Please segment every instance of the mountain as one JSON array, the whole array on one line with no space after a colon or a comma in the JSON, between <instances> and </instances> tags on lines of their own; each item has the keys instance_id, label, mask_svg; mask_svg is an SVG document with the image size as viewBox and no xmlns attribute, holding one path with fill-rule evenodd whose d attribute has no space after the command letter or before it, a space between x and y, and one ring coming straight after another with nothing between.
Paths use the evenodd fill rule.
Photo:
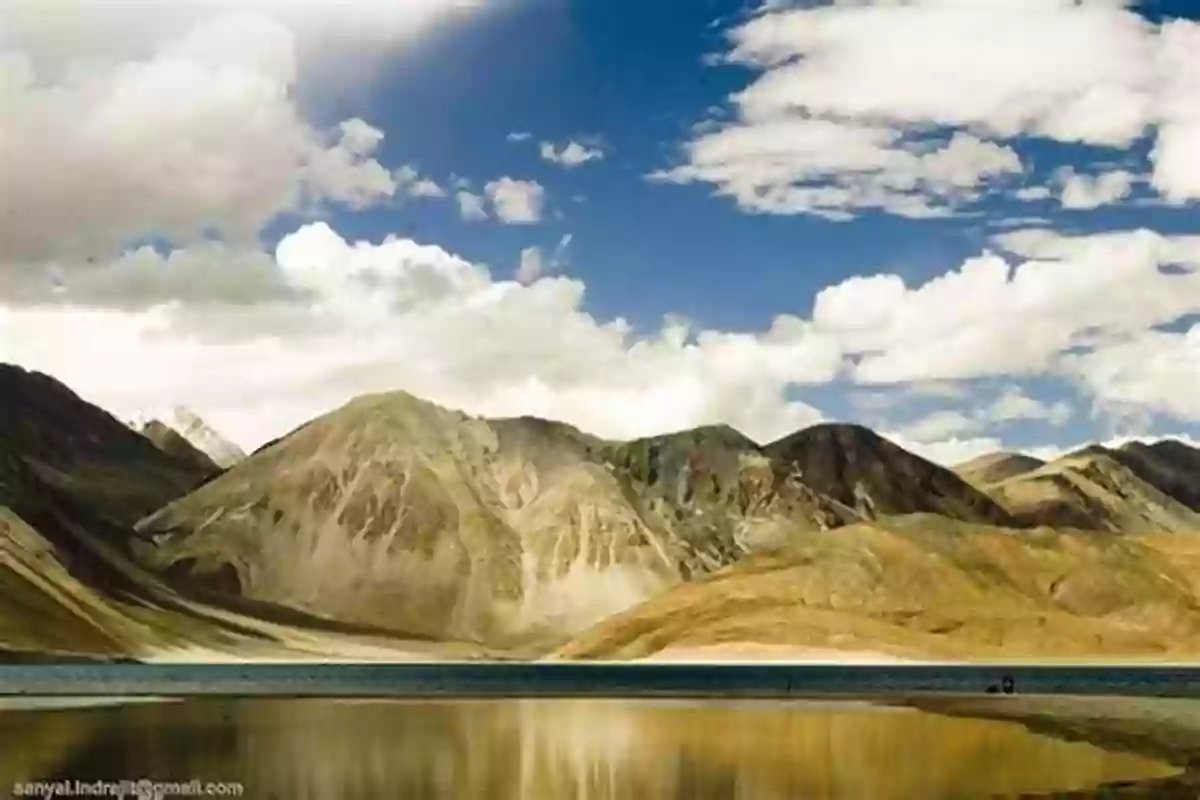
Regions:
<instances>
[{"instance_id":1,"label":"mountain","mask_svg":"<svg viewBox=\"0 0 1200 800\"><path fill-rule=\"evenodd\" d=\"M720 655L732 646L850 648L899 655L975 657L1100 654L1181 656L1200 645L1200 536L1200 513L1193 509L1198 451L1181 442L1088 449L1048 464L1005 454L959 466L980 488L856 425L819 425L763 447L728 426L710 426L625 442L605 441L564 424L532 418L481 420L399 392L362 397L297 429L223 471L167 423L152 423L138 434L48 376L0 365L0 656L12 661L42 654L152 658L168 651L239 656L343 658L468 657L558 653L564 657L631 657L667 651Z\"/></svg>"},{"instance_id":2,"label":"mountain","mask_svg":"<svg viewBox=\"0 0 1200 800\"><path fill-rule=\"evenodd\" d=\"M1173 543L1187 544L1192 537L1168 537L1165 541L1147 542L1124 536L1034 530L1021 532L920 514L843 527L833 535L804 534L785 552L756 555L699 580L679 586L598 624L558 651L559 658L627 659L658 655L714 659L761 656L774 650L845 650L907 658L962 658L1116 656L1193 657L1200 642L1200 578L1178 564Z\"/></svg>"},{"instance_id":3,"label":"mountain","mask_svg":"<svg viewBox=\"0 0 1200 800\"><path fill-rule=\"evenodd\" d=\"M211 478L212 469L164 452L147 439L45 375L0 364L0 661L86 657L149 657L182 649L202 655L213 652L276 654L382 652L394 659L404 654L410 644L381 639L380 631L346 625L262 603L207 604L185 595L130 559L134 520ZM478 650L451 647L459 655Z\"/></svg>"},{"instance_id":4,"label":"mountain","mask_svg":"<svg viewBox=\"0 0 1200 800\"><path fill-rule=\"evenodd\" d=\"M1162 474L1149 471L1149 465L1159 466L1157 460L1137 450L1134 454L1097 447L1090 447L988 486L988 492L1023 524L1130 533L1200 533L1200 514L1175 497L1142 478L1140 474L1147 474L1161 485L1169 485ZM1137 469L1125 466L1132 460Z\"/></svg>"},{"instance_id":5,"label":"mountain","mask_svg":"<svg viewBox=\"0 0 1200 800\"><path fill-rule=\"evenodd\" d=\"M223 469L205 453L196 447L173 428L158 420L152 420L140 426L140 432L166 454L178 460L187 462L213 476Z\"/></svg>"},{"instance_id":6,"label":"mountain","mask_svg":"<svg viewBox=\"0 0 1200 800\"><path fill-rule=\"evenodd\" d=\"M1131 442L1110 453L1115 459L1143 480L1187 506L1194 511L1200 512L1200 449L1174 439L1166 439L1150 444Z\"/></svg>"},{"instance_id":7,"label":"mountain","mask_svg":"<svg viewBox=\"0 0 1200 800\"><path fill-rule=\"evenodd\" d=\"M953 472L909 452L862 426L847 424L823 424L805 429L766 446L763 451L769 458L796 467L799 479L813 490L871 517L929 512L968 522L1007 524L1012 522L1010 515L996 502Z\"/></svg>"},{"instance_id":8,"label":"mountain","mask_svg":"<svg viewBox=\"0 0 1200 800\"><path fill-rule=\"evenodd\" d=\"M131 524L211 477L211 470L201 468L191 461L163 452L148 439L132 431L113 416L86 401L59 382L43 374L0 363L0 452L25 465L39 480L106 519L121 524Z\"/></svg>"},{"instance_id":9,"label":"mountain","mask_svg":"<svg viewBox=\"0 0 1200 800\"><path fill-rule=\"evenodd\" d=\"M1045 461L1023 454L1003 452L999 452L984 455L958 465L953 470L959 477L977 488L984 489L988 486L1035 470L1046 465Z\"/></svg>"},{"instance_id":10,"label":"mountain","mask_svg":"<svg viewBox=\"0 0 1200 800\"><path fill-rule=\"evenodd\" d=\"M527 418L488 421L449 411L401 392L360 398L260 450L215 480L139 523L143 562L190 585L410 633L499 644L558 640L681 581L722 567L759 548L782 546L795 530L831 528L855 517L852 511L815 493L772 463L754 443L727 429L708 429L631 443L606 443L563 424Z\"/></svg>"},{"instance_id":11,"label":"mountain","mask_svg":"<svg viewBox=\"0 0 1200 800\"><path fill-rule=\"evenodd\" d=\"M228 468L244 459L247 455L241 448L226 439L210 426L198 415L185 407L176 407L164 424L173 429L196 449L202 452L221 468Z\"/></svg>"}]
</instances>

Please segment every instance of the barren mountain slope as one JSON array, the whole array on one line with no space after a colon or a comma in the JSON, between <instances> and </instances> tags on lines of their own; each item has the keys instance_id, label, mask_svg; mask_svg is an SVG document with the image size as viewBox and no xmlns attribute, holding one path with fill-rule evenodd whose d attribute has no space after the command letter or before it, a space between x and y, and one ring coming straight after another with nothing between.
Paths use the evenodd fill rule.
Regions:
<instances>
[{"instance_id":1,"label":"barren mountain slope","mask_svg":"<svg viewBox=\"0 0 1200 800\"><path fill-rule=\"evenodd\" d=\"M953 470L958 476L977 488L984 489L991 485L1037 469L1045 465L1045 461L1029 456L1017 453L999 452L984 455L958 465Z\"/></svg>"},{"instance_id":2,"label":"barren mountain slope","mask_svg":"<svg viewBox=\"0 0 1200 800\"><path fill-rule=\"evenodd\" d=\"M1131 442L1109 453L1112 457L1144 481L1187 506L1194 511L1200 512L1200 450L1178 440L1166 439L1150 444Z\"/></svg>"},{"instance_id":3,"label":"barren mountain slope","mask_svg":"<svg viewBox=\"0 0 1200 800\"><path fill-rule=\"evenodd\" d=\"M119 625L119 614L100 596L69 573L57 558L51 545L8 508L0 506L0 651L78 653L105 655L125 653L125 649L115 628Z\"/></svg>"},{"instance_id":4,"label":"barren mountain slope","mask_svg":"<svg viewBox=\"0 0 1200 800\"><path fill-rule=\"evenodd\" d=\"M810 534L786 553L754 556L699 581L677 587L592 628L560 651L567 658L639 658L667 650L706 651L713 655L759 644L881 652L904 657L988 658L1001 656L1194 655L1200 648L1200 612L1195 583L1162 549L1125 536L1090 533L1061 534L1045 529L1020 531L967 524L923 513L851 526L829 534Z\"/></svg>"},{"instance_id":5,"label":"barren mountain slope","mask_svg":"<svg viewBox=\"0 0 1200 800\"><path fill-rule=\"evenodd\" d=\"M205 476L193 467L158 450L151 442L45 376L0 365L0 493L0 661L68 655L152 657L167 651L292 654L343 649L350 653L365 640L376 641L371 632L263 604L226 603L236 608L217 608L183 596L130 559L128 548L136 534L122 519L173 498ZM378 649L399 652L411 643L387 642Z\"/></svg>"},{"instance_id":6,"label":"barren mountain slope","mask_svg":"<svg viewBox=\"0 0 1200 800\"><path fill-rule=\"evenodd\" d=\"M141 522L143 561L177 578L217 590L398 630L500 643L555 640L634 604L683 579L726 565L764 541L775 543L797 529L838 524L838 515L850 515L773 470L752 443L701 434L679 452L704 451L721 463L717 474L702 468L682 476L675 450L660 443L607 444L565 425L530 418L486 421L437 407L401 392L360 398L258 452L221 477Z\"/></svg>"},{"instance_id":7,"label":"barren mountain slope","mask_svg":"<svg viewBox=\"0 0 1200 800\"><path fill-rule=\"evenodd\" d=\"M1006 511L986 495L949 470L912 454L863 426L845 424L822 424L798 432L765 447L764 452L770 457L798 468L800 478L815 491L872 516L930 512L965 521L1006 524L1012 521Z\"/></svg>"},{"instance_id":8,"label":"barren mountain slope","mask_svg":"<svg viewBox=\"0 0 1200 800\"><path fill-rule=\"evenodd\" d=\"M1057 460L1035 470L1018 475L990 486L988 492L1024 524L1041 525L1131 533L1200 533L1200 514L1141 478L1102 448L1093 448Z\"/></svg>"}]
</instances>

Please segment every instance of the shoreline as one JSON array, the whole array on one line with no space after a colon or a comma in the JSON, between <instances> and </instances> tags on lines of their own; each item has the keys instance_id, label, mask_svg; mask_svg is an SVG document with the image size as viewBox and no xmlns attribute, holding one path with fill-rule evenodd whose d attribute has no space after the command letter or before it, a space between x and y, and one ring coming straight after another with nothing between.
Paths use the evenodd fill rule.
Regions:
<instances>
[{"instance_id":1,"label":"shoreline","mask_svg":"<svg viewBox=\"0 0 1200 800\"><path fill-rule=\"evenodd\" d=\"M264 662L236 663L74 664L0 665L0 696L185 696L218 695L293 697L647 697L857 697L864 698L984 696L1010 676L1020 696L1163 697L1200 698L1199 672L1192 668L1150 666L1040 665L899 662L851 663L843 659L800 663L792 661L715 662L671 661L598 662L372 661L334 664L322 661L281 662L273 658Z\"/></svg>"},{"instance_id":2,"label":"shoreline","mask_svg":"<svg viewBox=\"0 0 1200 800\"><path fill-rule=\"evenodd\" d=\"M1200 700L1177 698L1081 696L1074 695L1043 696L908 696L878 703L948 716L1009 722L1021 725L1032 733L1066 741L1084 742L1111 752L1120 752L1154 759L1179 769L1180 773L1165 778L1132 782L1111 788L1136 791L1147 796L1200 796Z\"/></svg>"}]
</instances>

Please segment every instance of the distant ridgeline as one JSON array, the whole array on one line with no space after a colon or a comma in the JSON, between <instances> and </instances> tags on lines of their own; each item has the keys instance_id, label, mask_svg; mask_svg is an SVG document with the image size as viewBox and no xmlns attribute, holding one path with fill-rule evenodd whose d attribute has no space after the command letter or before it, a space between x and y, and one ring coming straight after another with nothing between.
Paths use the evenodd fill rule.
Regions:
<instances>
[{"instance_id":1,"label":"distant ridgeline","mask_svg":"<svg viewBox=\"0 0 1200 800\"><path fill-rule=\"evenodd\" d=\"M213 444L224 441L194 414L128 427L44 375L0 367L0 650L148 657L170 647L211 647L232 655L271 642L330 633L379 641L466 645L486 653L631 658L686 652L719 659L740 652L764 656L810 649L914 657L1097 655L1178 657L1199 651L1200 545L1200 452L1180 442L1088 449L1047 464L1025 456L997 454L949 470L920 458L858 425L817 425L762 447L728 426L707 427L629 442L602 441L566 424L531 418L481 420L399 392L359 398L247 456Z\"/></svg>"}]
</instances>

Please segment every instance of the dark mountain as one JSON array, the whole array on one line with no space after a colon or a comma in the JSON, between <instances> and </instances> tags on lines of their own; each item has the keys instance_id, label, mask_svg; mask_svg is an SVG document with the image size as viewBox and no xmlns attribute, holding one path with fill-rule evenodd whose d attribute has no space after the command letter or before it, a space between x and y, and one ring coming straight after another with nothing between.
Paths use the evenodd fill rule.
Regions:
<instances>
[{"instance_id":1,"label":"dark mountain","mask_svg":"<svg viewBox=\"0 0 1200 800\"><path fill-rule=\"evenodd\" d=\"M1111 452L1113 458L1125 466L1143 480L1192 509L1200 513L1200 450L1175 439L1168 439L1149 444L1131 442Z\"/></svg>"},{"instance_id":2,"label":"dark mountain","mask_svg":"<svg viewBox=\"0 0 1200 800\"><path fill-rule=\"evenodd\" d=\"M210 469L165 452L108 413L87 402L52 377L0 363L0 452L24 464L45 483L96 514L116 523L128 525L183 494L213 475Z\"/></svg>"},{"instance_id":3,"label":"dark mountain","mask_svg":"<svg viewBox=\"0 0 1200 800\"><path fill-rule=\"evenodd\" d=\"M770 458L795 466L801 480L815 491L851 507L868 517L928 512L963 521L1002 524L1011 523L1011 517L999 504L952 472L909 452L862 426L847 424L822 424L800 431L762 448Z\"/></svg>"}]
</instances>

